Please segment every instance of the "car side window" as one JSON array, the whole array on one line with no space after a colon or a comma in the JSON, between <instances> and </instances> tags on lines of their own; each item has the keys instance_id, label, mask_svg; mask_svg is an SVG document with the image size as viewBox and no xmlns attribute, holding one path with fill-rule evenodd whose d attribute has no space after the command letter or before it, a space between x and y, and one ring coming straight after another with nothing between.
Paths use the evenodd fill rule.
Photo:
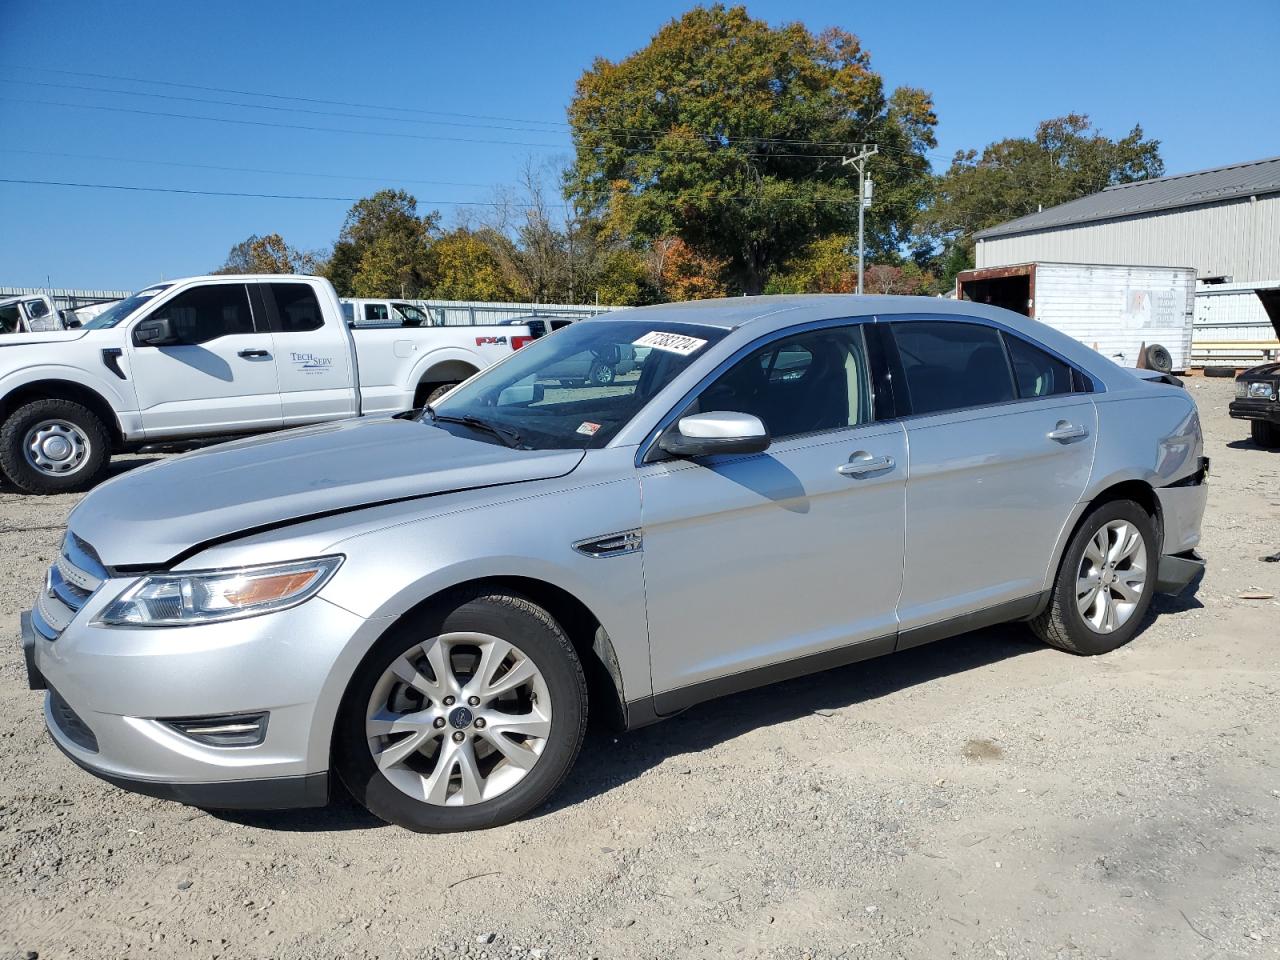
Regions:
<instances>
[{"instance_id":1,"label":"car side window","mask_svg":"<svg viewBox=\"0 0 1280 960\"><path fill-rule=\"evenodd\" d=\"M251 334L256 332L245 285L237 283L201 285L182 292L150 314L149 318L169 317L173 323L174 332L183 344L201 344L226 336L238 334Z\"/></svg>"},{"instance_id":2,"label":"car side window","mask_svg":"<svg viewBox=\"0 0 1280 960\"><path fill-rule=\"evenodd\" d=\"M763 421L774 439L848 427L868 422L873 418L870 382L861 325L853 325L806 332L771 342L738 362L702 392L690 413L721 411L753 414Z\"/></svg>"},{"instance_id":3,"label":"car side window","mask_svg":"<svg viewBox=\"0 0 1280 960\"><path fill-rule=\"evenodd\" d=\"M320 329L324 323L319 302L312 286L305 283L272 282L267 284L275 302L276 310L276 329L280 332L307 332Z\"/></svg>"},{"instance_id":4,"label":"car side window","mask_svg":"<svg viewBox=\"0 0 1280 960\"><path fill-rule=\"evenodd\" d=\"M891 328L904 371L911 412L918 415L994 404L1015 400L1016 394L1013 379L1000 331L983 325L953 321L915 321L892 323Z\"/></svg>"},{"instance_id":5,"label":"car side window","mask_svg":"<svg viewBox=\"0 0 1280 960\"><path fill-rule=\"evenodd\" d=\"M1024 399L1071 393L1073 389L1073 370L1068 364L1015 336L1004 334L1016 381L1019 397Z\"/></svg>"},{"instance_id":6,"label":"car side window","mask_svg":"<svg viewBox=\"0 0 1280 960\"><path fill-rule=\"evenodd\" d=\"M364 312L364 318L366 322L389 322L389 317L388 309L385 304L379 304L371 303L365 305Z\"/></svg>"}]
</instances>

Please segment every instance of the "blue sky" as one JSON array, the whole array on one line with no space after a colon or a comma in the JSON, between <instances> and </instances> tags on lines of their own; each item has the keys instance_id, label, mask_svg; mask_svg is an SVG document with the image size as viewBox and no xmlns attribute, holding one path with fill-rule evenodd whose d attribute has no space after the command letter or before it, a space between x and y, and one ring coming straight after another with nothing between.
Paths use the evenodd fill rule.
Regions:
<instances>
[{"instance_id":1,"label":"blue sky","mask_svg":"<svg viewBox=\"0 0 1280 960\"><path fill-rule=\"evenodd\" d=\"M617 59L645 44L657 28L692 5L687 2L415 2L191 3L0 0L0 177L238 192L355 197L389 185L404 187L451 218L461 207L443 201L490 201L495 185L513 182L527 158L568 157L564 112L576 79L597 55ZM889 85L917 85L933 92L940 120L935 165L943 168L954 150L1030 132L1038 120L1072 111L1088 112L1109 135L1123 135L1136 121L1160 141L1169 173L1280 155L1280 18L1275 0L1222 4L879 3L824 0L749 2L750 13L776 23L799 19L814 30L832 24L857 32ZM323 248L333 241L350 202L191 196L0 183L0 284L133 289L159 278L204 272L221 264L230 245L253 233L281 232L296 247ZM454 113L545 121L535 124L436 116L435 121L525 128L519 132L458 125L373 121L101 92L105 88L207 99L250 100L229 94L53 73L53 69ZM392 137L216 122L66 106L50 102L260 120L268 123L409 134ZM545 148L461 142L461 137L548 144ZM250 168L280 173L226 171L207 167ZM342 112L347 108L311 104L310 109Z\"/></svg>"}]
</instances>

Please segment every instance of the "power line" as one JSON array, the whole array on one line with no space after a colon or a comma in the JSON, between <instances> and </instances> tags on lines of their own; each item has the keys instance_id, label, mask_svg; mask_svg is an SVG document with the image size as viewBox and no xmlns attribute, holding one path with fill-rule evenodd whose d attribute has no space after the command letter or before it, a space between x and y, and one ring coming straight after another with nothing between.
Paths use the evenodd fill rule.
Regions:
<instances>
[{"instance_id":1,"label":"power line","mask_svg":"<svg viewBox=\"0 0 1280 960\"><path fill-rule=\"evenodd\" d=\"M217 191L187 188L175 188L36 179L12 178L0 178L0 183L65 187L221 197L326 201L335 202L355 202L365 198L353 197L263 193L230 191ZM439 206L443 205L509 207L521 208L550 207L567 210L573 204L561 203L528 203L491 201L418 200L423 206ZM706 198L712 200L754 201L766 199L770 202L808 202L850 204L859 202L857 198L763 197L735 195L723 195Z\"/></svg>"},{"instance_id":2,"label":"power line","mask_svg":"<svg viewBox=\"0 0 1280 960\"><path fill-rule=\"evenodd\" d=\"M156 187L32 179L0 178L0 183L70 187L138 192L146 192L223 197L328 201L339 202L355 202L362 198L352 197L260 193ZM428 200L419 202L429 206L442 205L499 205L495 202L473 201Z\"/></svg>"},{"instance_id":3,"label":"power line","mask_svg":"<svg viewBox=\"0 0 1280 960\"><path fill-rule=\"evenodd\" d=\"M167 100L209 105L224 106L289 113L301 113L310 115L409 124L437 125L468 128L492 129L510 132L552 133L556 131L541 130L493 124L397 117L371 116L367 114L311 109L307 108L246 103L228 100L106 88L77 84L62 84L43 81L4 78L0 78L0 82L21 85Z\"/></svg>"},{"instance_id":4,"label":"power line","mask_svg":"<svg viewBox=\"0 0 1280 960\"><path fill-rule=\"evenodd\" d=\"M536 148L565 149L563 144L545 144L495 139L449 137L385 131L369 131L237 118L214 117L203 115L185 114L97 104L82 104L8 97L0 97L0 101L33 105L95 110L147 116L274 128L302 130L316 132L341 133L362 136L374 136L442 142L460 142L487 145L519 146Z\"/></svg>"},{"instance_id":5,"label":"power line","mask_svg":"<svg viewBox=\"0 0 1280 960\"><path fill-rule=\"evenodd\" d=\"M371 131L247 119L176 113L98 104L83 104L9 97L0 97L0 102L104 111L146 116L283 129L293 129L315 132L340 133L361 136L492 145L516 146L543 149L564 149L566 145L479 138L467 138L385 131ZM746 153L739 156L754 158L805 160L841 159L844 154L810 154ZM649 148L625 148L628 152L683 155L695 148L679 149L653 147Z\"/></svg>"},{"instance_id":6,"label":"power line","mask_svg":"<svg viewBox=\"0 0 1280 960\"><path fill-rule=\"evenodd\" d=\"M411 107L364 104L347 101L303 97L103 74L41 68L41 72L155 85L314 104L345 106L362 109L415 113L426 116L445 116L476 120L494 120L506 123L535 124L573 129L567 122L416 109ZM45 87L247 108L390 122L432 124L502 130L512 132L555 133L559 131L436 120L419 120L287 107L161 94L145 91L118 90L74 84L59 84L42 81L3 78L3 82ZM857 141L741 136L695 133L695 137L711 143L750 143L794 146L859 147L865 145ZM632 140L643 139L670 132L659 128L596 127L591 131ZM944 156L939 152L884 148L889 152L905 155L921 155ZM836 160L842 155L804 155ZM749 154L756 157L775 156L771 154Z\"/></svg>"},{"instance_id":7,"label":"power line","mask_svg":"<svg viewBox=\"0 0 1280 960\"><path fill-rule=\"evenodd\" d=\"M230 172L358 181L478 188L492 188L494 184L434 180L374 175L330 174L311 172L201 164L186 162L155 160L135 157L125 157L28 150L0 146L0 152L32 156L90 160L100 162L115 162Z\"/></svg>"}]
</instances>

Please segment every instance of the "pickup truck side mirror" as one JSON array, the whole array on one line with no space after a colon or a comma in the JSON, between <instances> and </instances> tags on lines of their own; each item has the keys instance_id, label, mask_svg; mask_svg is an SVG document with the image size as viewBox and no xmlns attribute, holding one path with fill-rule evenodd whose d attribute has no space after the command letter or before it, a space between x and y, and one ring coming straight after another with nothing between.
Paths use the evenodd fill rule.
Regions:
<instances>
[{"instance_id":1,"label":"pickup truck side mirror","mask_svg":"<svg viewBox=\"0 0 1280 960\"><path fill-rule=\"evenodd\" d=\"M758 417L740 412L709 412L684 417L665 432L659 441L658 447L670 455L683 458L701 457L716 454L743 454L764 452L769 446L771 439L768 429Z\"/></svg>"},{"instance_id":2,"label":"pickup truck side mirror","mask_svg":"<svg viewBox=\"0 0 1280 960\"><path fill-rule=\"evenodd\" d=\"M179 343L179 339L175 334L172 318L165 316L147 318L135 326L133 335L135 345L144 346L165 346Z\"/></svg>"}]
</instances>

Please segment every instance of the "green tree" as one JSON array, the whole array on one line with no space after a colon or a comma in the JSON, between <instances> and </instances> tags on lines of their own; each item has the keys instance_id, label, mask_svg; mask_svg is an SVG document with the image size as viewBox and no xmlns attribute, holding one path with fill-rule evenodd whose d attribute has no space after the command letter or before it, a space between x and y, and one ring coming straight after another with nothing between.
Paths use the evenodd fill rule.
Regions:
<instances>
[{"instance_id":1,"label":"green tree","mask_svg":"<svg viewBox=\"0 0 1280 960\"><path fill-rule=\"evenodd\" d=\"M857 241L840 233L812 241L790 258L772 275L766 289L767 293L851 293L857 290L857 257L852 251Z\"/></svg>"},{"instance_id":2,"label":"green tree","mask_svg":"<svg viewBox=\"0 0 1280 960\"><path fill-rule=\"evenodd\" d=\"M384 190L356 202L348 213L331 257L327 274L341 295L363 297L426 296L429 280L429 250L432 239L439 229L439 212L418 215L416 198L402 190Z\"/></svg>"},{"instance_id":3,"label":"green tree","mask_svg":"<svg viewBox=\"0 0 1280 960\"><path fill-rule=\"evenodd\" d=\"M1109 186L1163 175L1164 166L1159 153L1159 140L1145 138L1142 126L1134 126L1127 136L1111 140L1094 127L1086 114L1072 114L1040 122L1032 137L1010 138L991 143L979 153L974 150L957 152L948 171L937 180L934 199L920 219L921 228L936 238L944 261L940 268L945 280L972 263L973 234L989 227L1097 192Z\"/></svg>"},{"instance_id":4,"label":"green tree","mask_svg":"<svg viewBox=\"0 0 1280 960\"><path fill-rule=\"evenodd\" d=\"M232 274L259 273L263 274L316 273L321 267L320 257L315 253L302 251L287 244L280 234L274 233L263 236L253 235L231 248L223 265L213 272L217 274Z\"/></svg>"},{"instance_id":5,"label":"green tree","mask_svg":"<svg viewBox=\"0 0 1280 960\"><path fill-rule=\"evenodd\" d=\"M502 262L495 251L495 238L488 235L488 231L476 231L460 226L435 240L430 249L429 268L432 296L442 299L508 301L513 299L512 291L503 272Z\"/></svg>"},{"instance_id":6,"label":"green tree","mask_svg":"<svg viewBox=\"0 0 1280 960\"><path fill-rule=\"evenodd\" d=\"M930 186L926 151L934 145L935 114L928 93L904 87L889 95L856 36L834 28L815 35L798 22L774 28L738 7L698 7L663 27L642 50L617 62L599 58L579 80L569 111L576 159L568 184L569 194L587 210L600 212L614 233L649 242L677 236L702 256L724 261L731 289L758 294L782 259L805 243L846 229L857 216L857 184L840 157L853 151L855 142L875 141L883 152L869 165L879 190L869 223L869 248L889 251L906 242Z\"/></svg>"}]
</instances>

